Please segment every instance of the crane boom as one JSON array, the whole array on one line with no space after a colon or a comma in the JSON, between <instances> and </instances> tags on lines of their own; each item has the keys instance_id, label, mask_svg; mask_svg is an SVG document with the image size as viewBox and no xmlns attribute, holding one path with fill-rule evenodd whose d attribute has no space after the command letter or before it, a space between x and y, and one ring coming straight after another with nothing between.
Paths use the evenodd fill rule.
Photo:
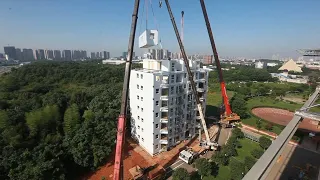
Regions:
<instances>
[{"instance_id":1,"label":"crane boom","mask_svg":"<svg viewBox=\"0 0 320 180\"><path fill-rule=\"evenodd\" d=\"M226 116L230 116L232 113L227 94L226 87L223 77L222 71L218 54L215 43L211 27L208 17L205 5L204 0L200 0L200 2L206 25L210 41L214 57L217 69L219 75L219 79L222 97L225 108L225 114Z\"/></svg>"},{"instance_id":2,"label":"crane boom","mask_svg":"<svg viewBox=\"0 0 320 180\"><path fill-rule=\"evenodd\" d=\"M131 32L130 33L128 49L128 57L126 61L125 72L123 87L122 93L121 106L120 114L118 118L117 136L116 145L115 161L114 166L114 172L113 179L116 180L122 180L123 178L123 146L125 138L125 127L127 115L128 96L129 88L129 82L130 78L133 52L134 44L138 14L140 0L135 0L134 8L132 16Z\"/></svg>"},{"instance_id":3,"label":"crane boom","mask_svg":"<svg viewBox=\"0 0 320 180\"><path fill-rule=\"evenodd\" d=\"M191 72L189 64L185 50L179 34L179 32L171 10L170 4L169 4L168 0L165 0L165 1L170 17L179 45L181 51L185 66L187 70L188 78L190 82L193 94L196 101L198 110L200 115L201 123L203 127L205 134L206 140L208 144L210 143L210 139L206 124L204 117L203 112L202 106L198 95L197 92L196 86L195 85L193 73ZM201 136L201 134L198 135Z\"/></svg>"}]
</instances>

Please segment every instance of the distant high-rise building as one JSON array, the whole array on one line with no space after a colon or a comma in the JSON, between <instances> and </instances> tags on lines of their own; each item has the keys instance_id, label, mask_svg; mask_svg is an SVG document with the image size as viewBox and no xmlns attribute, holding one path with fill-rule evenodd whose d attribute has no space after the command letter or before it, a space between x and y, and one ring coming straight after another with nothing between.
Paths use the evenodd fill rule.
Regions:
<instances>
[{"instance_id":1,"label":"distant high-rise building","mask_svg":"<svg viewBox=\"0 0 320 180\"><path fill-rule=\"evenodd\" d=\"M87 52L83 50L81 52L81 57L82 59L86 59L87 57Z\"/></svg>"},{"instance_id":2,"label":"distant high-rise building","mask_svg":"<svg viewBox=\"0 0 320 180\"><path fill-rule=\"evenodd\" d=\"M4 58L4 54L0 53L0 59L3 59Z\"/></svg>"},{"instance_id":3,"label":"distant high-rise building","mask_svg":"<svg viewBox=\"0 0 320 180\"><path fill-rule=\"evenodd\" d=\"M35 60L34 56L33 51L32 49L26 49L24 48L22 52L23 60L26 61L30 61Z\"/></svg>"},{"instance_id":4,"label":"distant high-rise building","mask_svg":"<svg viewBox=\"0 0 320 180\"><path fill-rule=\"evenodd\" d=\"M45 58L45 51L43 49L40 49L36 50L36 59L39 60L44 60Z\"/></svg>"},{"instance_id":5,"label":"distant high-rise building","mask_svg":"<svg viewBox=\"0 0 320 180\"><path fill-rule=\"evenodd\" d=\"M45 50L45 59L53 60L54 59L54 55L53 50Z\"/></svg>"},{"instance_id":6,"label":"distant high-rise building","mask_svg":"<svg viewBox=\"0 0 320 180\"><path fill-rule=\"evenodd\" d=\"M213 63L212 59L213 61L213 55L204 55L203 58L202 62L204 65L208 65Z\"/></svg>"},{"instance_id":7,"label":"distant high-rise building","mask_svg":"<svg viewBox=\"0 0 320 180\"><path fill-rule=\"evenodd\" d=\"M61 60L62 58L61 51L59 50L54 50L54 59L57 60Z\"/></svg>"},{"instance_id":8,"label":"distant high-rise building","mask_svg":"<svg viewBox=\"0 0 320 180\"><path fill-rule=\"evenodd\" d=\"M71 50L63 50L63 59L67 61L71 61L72 59L72 54Z\"/></svg>"},{"instance_id":9,"label":"distant high-rise building","mask_svg":"<svg viewBox=\"0 0 320 180\"><path fill-rule=\"evenodd\" d=\"M5 46L4 49L5 54L8 55L9 59L17 59L16 54L16 50L14 46Z\"/></svg>"},{"instance_id":10,"label":"distant high-rise building","mask_svg":"<svg viewBox=\"0 0 320 180\"><path fill-rule=\"evenodd\" d=\"M128 54L127 52L123 52L122 55L123 58L126 59Z\"/></svg>"},{"instance_id":11,"label":"distant high-rise building","mask_svg":"<svg viewBox=\"0 0 320 180\"><path fill-rule=\"evenodd\" d=\"M91 59L96 59L96 55L95 52L91 52Z\"/></svg>"},{"instance_id":12,"label":"distant high-rise building","mask_svg":"<svg viewBox=\"0 0 320 180\"><path fill-rule=\"evenodd\" d=\"M72 59L77 60L81 59L82 58L81 55L81 51L77 50L74 50L73 53Z\"/></svg>"},{"instance_id":13,"label":"distant high-rise building","mask_svg":"<svg viewBox=\"0 0 320 180\"><path fill-rule=\"evenodd\" d=\"M109 52L105 51L103 51L103 58L106 59L110 59L110 56Z\"/></svg>"},{"instance_id":14,"label":"distant high-rise building","mask_svg":"<svg viewBox=\"0 0 320 180\"><path fill-rule=\"evenodd\" d=\"M20 48L16 48L16 59L22 61L23 60L23 56Z\"/></svg>"}]
</instances>

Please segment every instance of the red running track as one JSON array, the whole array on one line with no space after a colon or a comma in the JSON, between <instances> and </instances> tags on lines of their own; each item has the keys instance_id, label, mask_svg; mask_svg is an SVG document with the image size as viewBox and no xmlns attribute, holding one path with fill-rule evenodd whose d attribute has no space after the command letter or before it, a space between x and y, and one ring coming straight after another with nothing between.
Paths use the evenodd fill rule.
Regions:
<instances>
[{"instance_id":1,"label":"red running track","mask_svg":"<svg viewBox=\"0 0 320 180\"><path fill-rule=\"evenodd\" d=\"M260 118L273 123L285 126L291 121L294 115L294 113L287 110L280 109L274 108L254 108L252 111L252 112L255 116L260 117ZM317 128L317 121L314 121L310 119L305 119L300 123L299 128L301 130L316 132L320 132L320 128Z\"/></svg>"}]
</instances>

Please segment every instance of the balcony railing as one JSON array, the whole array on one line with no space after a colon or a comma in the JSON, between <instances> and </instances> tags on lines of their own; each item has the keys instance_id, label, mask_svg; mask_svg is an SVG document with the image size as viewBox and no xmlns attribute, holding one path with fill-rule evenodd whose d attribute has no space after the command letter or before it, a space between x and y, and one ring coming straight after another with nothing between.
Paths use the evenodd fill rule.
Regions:
<instances>
[{"instance_id":1,"label":"balcony railing","mask_svg":"<svg viewBox=\"0 0 320 180\"><path fill-rule=\"evenodd\" d=\"M162 112L168 112L168 106L163 106L165 107L161 107L160 110Z\"/></svg>"},{"instance_id":2,"label":"balcony railing","mask_svg":"<svg viewBox=\"0 0 320 180\"><path fill-rule=\"evenodd\" d=\"M204 92L204 88L197 88L197 91L200 92Z\"/></svg>"},{"instance_id":3,"label":"balcony railing","mask_svg":"<svg viewBox=\"0 0 320 180\"><path fill-rule=\"evenodd\" d=\"M162 128L161 130L160 128L160 133L163 134L168 134L168 128Z\"/></svg>"},{"instance_id":4,"label":"balcony railing","mask_svg":"<svg viewBox=\"0 0 320 180\"><path fill-rule=\"evenodd\" d=\"M168 144L168 141L166 140L162 140L162 138L159 142L161 143L159 144Z\"/></svg>"},{"instance_id":5,"label":"balcony railing","mask_svg":"<svg viewBox=\"0 0 320 180\"><path fill-rule=\"evenodd\" d=\"M162 123L168 123L168 118L161 118L160 121Z\"/></svg>"},{"instance_id":6,"label":"balcony railing","mask_svg":"<svg viewBox=\"0 0 320 180\"><path fill-rule=\"evenodd\" d=\"M168 100L168 95L163 95L159 98L162 100Z\"/></svg>"}]
</instances>

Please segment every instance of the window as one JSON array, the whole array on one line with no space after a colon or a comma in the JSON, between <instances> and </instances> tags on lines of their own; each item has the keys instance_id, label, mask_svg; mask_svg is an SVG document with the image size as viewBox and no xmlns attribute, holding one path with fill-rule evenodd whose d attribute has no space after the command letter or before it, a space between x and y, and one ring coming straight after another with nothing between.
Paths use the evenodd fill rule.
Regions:
<instances>
[{"instance_id":1,"label":"window","mask_svg":"<svg viewBox=\"0 0 320 180\"><path fill-rule=\"evenodd\" d=\"M140 116L138 116L138 120L140 120Z\"/></svg>"},{"instance_id":2,"label":"window","mask_svg":"<svg viewBox=\"0 0 320 180\"><path fill-rule=\"evenodd\" d=\"M140 107L138 105L137 107L138 111Z\"/></svg>"},{"instance_id":3,"label":"window","mask_svg":"<svg viewBox=\"0 0 320 180\"><path fill-rule=\"evenodd\" d=\"M139 89L139 85L137 85L137 89Z\"/></svg>"},{"instance_id":4,"label":"window","mask_svg":"<svg viewBox=\"0 0 320 180\"><path fill-rule=\"evenodd\" d=\"M160 81L160 76L156 76L156 81Z\"/></svg>"},{"instance_id":5,"label":"window","mask_svg":"<svg viewBox=\"0 0 320 180\"><path fill-rule=\"evenodd\" d=\"M142 138L143 143L144 142L144 138Z\"/></svg>"},{"instance_id":6,"label":"window","mask_svg":"<svg viewBox=\"0 0 320 180\"><path fill-rule=\"evenodd\" d=\"M143 97L141 97L141 101L143 101Z\"/></svg>"},{"instance_id":7,"label":"window","mask_svg":"<svg viewBox=\"0 0 320 180\"><path fill-rule=\"evenodd\" d=\"M158 133L156 136L156 139L160 138L159 137Z\"/></svg>"},{"instance_id":8,"label":"window","mask_svg":"<svg viewBox=\"0 0 320 180\"><path fill-rule=\"evenodd\" d=\"M137 99L139 100L139 95L137 95Z\"/></svg>"},{"instance_id":9,"label":"window","mask_svg":"<svg viewBox=\"0 0 320 180\"><path fill-rule=\"evenodd\" d=\"M155 105L156 104L157 107L159 105L159 101L156 101Z\"/></svg>"},{"instance_id":10,"label":"window","mask_svg":"<svg viewBox=\"0 0 320 180\"><path fill-rule=\"evenodd\" d=\"M156 124L155 127L158 128L159 128L159 124Z\"/></svg>"},{"instance_id":11,"label":"window","mask_svg":"<svg viewBox=\"0 0 320 180\"><path fill-rule=\"evenodd\" d=\"M174 75L171 75L171 80L174 80Z\"/></svg>"},{"instance_id":12,"label":"window","mask_svg":"<svg viewBox=\"0 0 320 180\"><path fill-rule=\"evenodd\" d=\"M143 112L143 108L141 108L141 112Z\"/></svg>"},{"instance_id":13,"label":"window","mask_svg":"<svg viewBox=\"0 0 320 180\"><path fill-rule=\"evenodd\" d=\"M159 117L159 113L156 113L155 116L158 117Z\"/></svg>"},{"instance_id":14,"label":"window","mask_svg":"<svg viewBox=\"0 0 320 180\"><path fill-rule=\"evenodd\" d=\"M141 122L144 122L144 120L145 119L141 118Z\"/></svg>"},{"instance_id":15,"label":"window","mask_svg":"<svg viewBox=\"0 0 320 180\"><path fill-rule=\"evenodd\" d=\"M138 129L140 129L140 126L138 126Z\"/></svg>"},{"instance_id":16,"label":"window","mask_svg":"<svg viewBox=\"0 0 320 180\"><path fill-rule=\"evenodd\" d=\"M184 73L184 77L185 79L187 74L185 73Z\"/></svg>"},{"instance_id":17,"label":"window","mask_svg":"<svg viewBox=\"0 0 320 180\"><path fill-rule=\"evenodd\" d=\"M158 149L159 147L159 145L155 145L155 149Z\"/></svg>"},{"instance_id":18,"label":"window","mask_svg":"<svg viewBox=\"0 0 320 180\"><path fill-rule=\"evenodd\" d=\"M140 135L138 135L139 140L140 139Z\"/></svg>"},{"instance_id":19,"label":"window","mask_svg":"<svg viewBox=\"0 0 320 180\"><path fill-rule=\"evenodd\" d=\"M144 131L143 127L142 130L141 128L142 132Z\"/></svg>"},{"instance_id":20,"label":"window","mask_svg":"<svg viewBox=\"0 0 320 180\"><path fill-rule=\"evenodd\" d=\"M173 108L170 108L170 112L173 113Z\"/></svg>"},{"instance_id":21,"label":"window","mask_svg":"<svg viewBox=\"0 0 320 180\"><path fill-rule=\"evenodd\" d=\"M143 74L142 75L141 73L140 78L143 79Z\"/></svg>"},{"instance_id":22,"label":"window","mask_svg":"<svg viewBox=\"0 0 320 180\"><path fill-rule=\"evenodd\" d=\"M139 74L137 72L137 78L139 78Z\"/></svg>"},{"instance_id":23,"label":"window","mask_svg":"<svg viewBox=\"0 0 320 180\"><path fill-rule=\"evenodd\" d=\"M186 88L186 84L184 84L184 88Z\"/></svg>"},{"instance_id":24,"label":"window","mask_svg":"<svg viewBox=\"0 0 320 180\"><path fill-rule=\"evenodd\" d=\"M143 90L143 86L139 87L142 89L140 90Z\"/></svg>"},{"instance_id":25,"label":"window","mask_svg":"<svg viewBox=\"0 0 320 180\"><path fill-rule=\"evenodd\" d=\"M150 39L152 39L153 41L155 34L154 33L150 33Z\"/></svg>"},{"instance_id":26,"label":"window","mask_svg":"<svg viewBox=\"0 0 320 180\"><path fill-rule=\"evenodd\" d=\"M159 89L156 89L156 94L159 94Z\"/></svg>"}]
</instances>

